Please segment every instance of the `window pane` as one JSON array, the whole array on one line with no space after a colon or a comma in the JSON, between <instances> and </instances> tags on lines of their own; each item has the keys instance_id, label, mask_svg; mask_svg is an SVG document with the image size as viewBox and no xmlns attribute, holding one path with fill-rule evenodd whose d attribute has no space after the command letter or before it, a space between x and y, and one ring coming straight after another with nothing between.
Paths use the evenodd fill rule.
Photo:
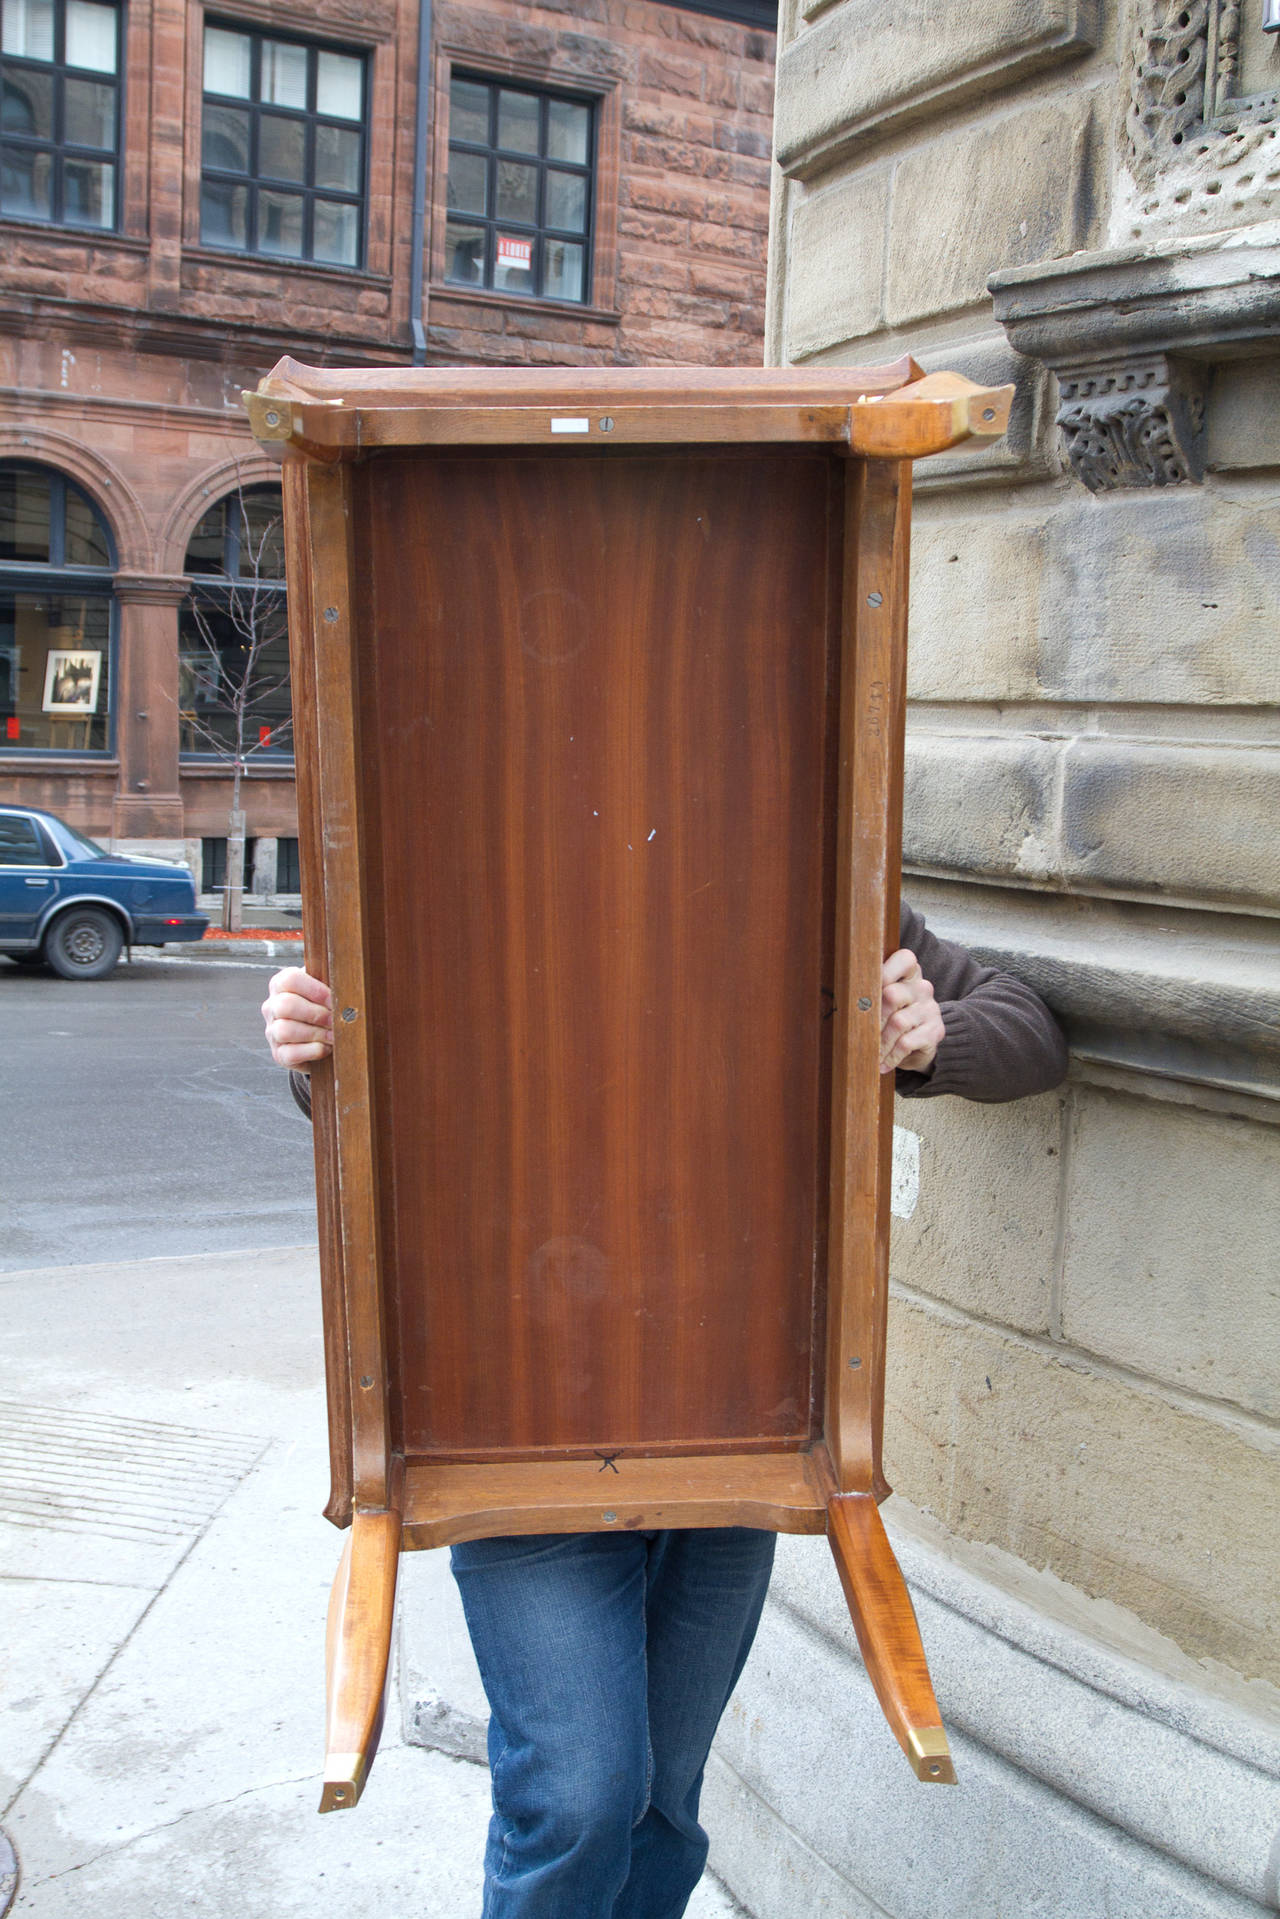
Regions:
<instances>
[{"instance_id":1,"label":"window pane","mask_svg":"<svg viewBox=\"0 0 1280 1919\"><path fill-rule=\"evenodd\" d=\"M487 191L488 161L481 155L455 152L450 152L448 182L448 205L451 210L482 215L487 213Z\"/></svg>"},{"instance_id":2,"label":"window pane","mask_svg":"<svg viewBox=\"0 0 1280 1919\"><path fill-rule=\"evenodd\" d=\"M67 223L109 228L114 222L114 202L115 170L113 164L67 158L64 162L63 186L64 218Z\"/></svg>"},{"instance_id":3,"label":"window pane","mask_svg":"<svg viewBox=\"0 0 1280 1919\"><path fill-rule=\"evenodd\" d=\"M5 75L0 120L4 132L48 140L53 139L53 75L33 73L19 69Z\"/></svg>"},{"instance_id":4,"label":"window pane","mask_svg":"<svg viewBox=\"0 0 1280 1919\"><path fill-rule=\"evenodd\" d=\"M184 571L188 573L207 574L225 571L226 523L226 501L220 501L203 515L189 541L184 561Z\"/></svg>"},{"instance_id":5,"label":"window pane","mask_svg":"<svg viewBox=\"0 0 1280 1919\"><path fill-rule=\"evenodd\" d=\"M90 501L68 484L66 490L65 557L67 565L104 566L110 565L110 553L106 534Z\"/></svg>"},{"instance_id":6,"label":"window pane","mask_svg":"<svg viewBox=\"0 0 1280 1919\"><path fill-rule=\"evenodd\" d=\"M359 122L363 112L363 62L359 58L327 51L319 51L318 59L316 109L320 114Z\"/></svg>"},{"instance_id":7,"label":"window pane","mask_svg":"<svg viewBox=\"0 0 1280 1919\"><path fill-rule=\"evenodd\" d=\"M245 110L206 103L203 110L202 157L205 166L236 172L247 172L249 168L249 113Z\"/></svg>"},{"instance_id":8,"label":"window pane","mask_svg":"<svg viewBox=\"0 0 1280 1919\"><path fill-rule=\"evenodd\" d=\"M258 250L293 257L303 257L303 214L304 202L301 196L263 189L258 194Z\"/></svg>"},{"instance_id":9,"label":"window pane","mask_svg":"<svg viewBox=\"0 0 1280 1919\"><path fill-rule=\"evenodd\" d=\"M114 7L98 4L96 0L67 0L66 25L66 61L69 66L114 74L117 67L117 13Z\"/></svg>"},{"instance_id":10,"label":"window pane","mask_svg":"<svg viewBox=\"0 0 1280 1919\"><path fill-rule=\"evenodd\" d=\"M496 215L499 219L531 224L536 222L538 168L517 162L499 161L497 167Z\"/></svg>"},{"instance_id":11,"label":"window pane","mask_svg":"<svg viewBox=\"0 0 1280 1919\"><path fill-rule=\"evenodd\" d=\"M115 145L116 88L110 84L68 78L65 84L65 139L74 145L113 149Z\"/></svg>"},{"instance_id":12,"label":"window pane","mask_svg":"<svg viewBox=\"0 0 1280 1919\"><path fill-rule=\"evenodd\" d=\"M546 205L546 226L574 232L584 232L586 223L586 176L565 174L549 169L547 176Z\"/></svg>"},{"instance_id":13,"label":"window pane","mask_svg":"<svg viewBox=\"0 0 1280 1919\"><path fill-rule=\"evenodd\" d=\"M282 491L279 487L246 490L242 498L228 503L239 524L239 576L263 580L283 580L284 572Z\"/></svg>"},{"instance_id":14,"label":"window pane","mask_svg":"<svg viewBox=\"0 0 1280 1919\"><path fill-rule=\"evenodd\" d=\"M106 747L110 691L110 600L108 596L11 592L0 594L0 657L9 656L9 701L6 745L39 750L102 750Z\"/></svg>"},{"instance_id":15,"label":"window pane","mask_svg":"<svg viewBox=\"0 0 1280 1919\"><path fill-rule=\"evenodd\" d=\"M248 593L232 584L216 588L196 586L191 601L179 609L179 698L180 750L185 753L208 753L235 746L237 725L231 706L249 671L249 690L244 745L257 749L262 729L280 730L266 752L290 752L291 744L287 728L290 712L286 598L283 591ZM256 656L250 663L245 639L250 635L258 641ZM205 863L205 887L214 879Z\"/></svg>"},{"instance_id":16,"label":"window pane","mask_svg":"<svg viewBox=\"0 0 1280 1919\"><path fill-rule=\"evenodd\" d=\"M485 237L484 230L450 222L447 230L446 251L446 279L455 283L482 285L484 277L484 253Z\"/></svg>"},{"instance_id":17,"label":"window pane","mask_svg":"<svg viewBox=\"0 0 1280 1919\"><path fill-rule=\"evenodd\" d=\"M589 156L588 149L590 122L590 110L585 106L551 99L548 108L548 130L547 153L549 158L587 164Z\"/></svg>"},{"instance_id":18,"label":"window pane","mask_svg":"<svg viewBox=\"0 0 1280 1919\"><path fill-rule=\"evenodd\" d=\"M303 121L263 112L259 125L259 171L261 175L301 182L305 181L305 125Z\"/></svg>"},{"instance_id":19,"label":"window pane","mask_svg":"<svg viewBox=\"0 0 1280 1919\"><path fill-rule=\"evenodd\" d=\"M584 250L581 245L550 239L543 242L543 293L547 297L581 301L583 297L584 265Z\"/></svg>"},{"instance_id":20,"label":"window pane","mask_svg":"<svg viewBox=\"0 0 1280 1919\"><path fill-rule=\"evenodd\" d=\"M251 44L249 36L214 27L206 27L204 43L204 88L207 92L247 99L250 95L251 57Z\"/></svg>"},{"instance_id":21,"label":"window pane","mask_svg":"<svg viewBox=\"0 0 1280 1919\"><path fill-rule=\"evenodd\" d=\"M352 266L359 264L360 221L358 208L348 203L338 203L317 199L314 205L314 258L319 261Z\"/></svg>"},{"instance_id":22,"label":"window pane","mask_svg":"<svg viewBox=\"0 0 1280 1919\"><path fill-rule=\"evenodd\" d=\"M0 156L0 211L22 216L51 218L51 193L52 163L50 154L6 148Z\"/></svg>"},{"instance_id":23,"label":"window pane","mask_svg":"<svg viewBox=\"0 0 1280 1919\"><path fill-rule=\"evenodd\" d=\"M494 287L520 293L528 293L533 291L532 267L534 242L531 236L506 235L499 233L496 237Z\"/></svg>"},{"instance_id":24,"label":"window pane","mask_svg":"<svg viewBox=\"0 0 1280 1919\"><path fill-rule=\"evenodd\" d=\"M3 20L2 43L4 52L31 59L52 60L54 51L54 21L53 0L3 0Z\"/></svg>"},{"instance_id":25,"label":"window pane","mask_svg":"<svg viewBox=\"0 0 1280 1919\"><path fill-rule=\"evenodd\" d=\"M503 89L499 91L498 147L505 150L536 155L539 150L539 98L535 95L518 93Z\"/></svg>"},{"instance_id":26,"label":"window pane","mask_svg":"<svg viewBox=\"0 0 1280 1919\"><path fill-rule=\"evenodd\" d=\"M307 69L308 53L306 47L265 39L262 43L260 97L263 102L302 109L307 107Z\"/></svg>"},{"instance_id":27,"label":"window pane","mask_svg":"<svg viewBox=\"0 0 1280 1919\"><path fill-rule=\"evenodd\" d=\"M360 189L361 136L358 131L320 124L316 126L315 145L315 185L353 192Z\"/></svg>"},{"instance_id":28,"label":"window pane","mask_svg":"<svg viewBox=\"0 0 1280 1919\"><path fill-rule=\"evenodd\" d=\"M223 182L206 180L202 185L201 206L201 238L207 245L247 248L247 221L248 191L245 187Z\"/></svg>"},{"instance_id":29,"label":"window pane","mask_svg":"<svg viewBox=\"0 0 1280 1919\"><path fill-rule=\"evenodd\" d=\"M0 469L0 559L48 562L50 547L50 476L40 469Z\"/></svg>"},{"instance_id":30,"label":"window pane","mask_svg":"<svg viewBox=\"0 0 1280 1919\"><path fill-rule=\"evenodd\" d=\"M481 83L455 78L451 81L449 135L450 139L487 145L489 141L489 88Z\"/></svg>"}]
</instances>

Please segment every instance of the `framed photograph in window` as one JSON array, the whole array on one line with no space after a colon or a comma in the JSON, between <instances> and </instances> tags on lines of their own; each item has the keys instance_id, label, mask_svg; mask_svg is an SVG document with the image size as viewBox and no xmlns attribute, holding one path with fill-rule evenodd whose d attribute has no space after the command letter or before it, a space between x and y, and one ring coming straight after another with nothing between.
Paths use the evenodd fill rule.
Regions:
<instances>
[{"instance_id":1,"label":"framed photograph in window","mask_svg":"<svg viewBox=\"0 0 1280 1919\"><path fill-rule=\"evenodd\" d=\"M83 717L96 713L103 655L100 650L58 649L47 654L43 702L45 714Z\"/></svg>"}]
</instances>

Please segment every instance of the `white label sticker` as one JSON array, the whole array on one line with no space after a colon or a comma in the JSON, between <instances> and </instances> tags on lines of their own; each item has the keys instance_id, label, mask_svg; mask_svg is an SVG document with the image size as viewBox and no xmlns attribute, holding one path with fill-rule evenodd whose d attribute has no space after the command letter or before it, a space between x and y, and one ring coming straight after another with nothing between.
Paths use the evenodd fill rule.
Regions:
<instances>
[{"instance_id":1,"label":"white label sticker","mask_svg":"<svg viewBox=\"0 0 1280 1919\"><path fill-rule=\"evenodd\" d=\"M588 433L590 424L588 418L553 417L550 424L552 433Z\"/></svg>"}]
</instances>

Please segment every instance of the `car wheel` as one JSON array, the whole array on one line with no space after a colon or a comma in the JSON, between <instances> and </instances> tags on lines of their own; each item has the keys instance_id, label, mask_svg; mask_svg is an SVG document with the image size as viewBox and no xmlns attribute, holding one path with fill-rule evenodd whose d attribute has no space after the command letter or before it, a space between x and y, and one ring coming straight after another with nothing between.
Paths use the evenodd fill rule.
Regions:
<instances>
[{"instance_id":1,"label":"car wheel","mask_svg":"<svg viewBox=\"0 0 1280 1919\"><path fill-rule=\"evenodd\" d=\"M113 969L123 948L123 933L118 921L110 913L95 907L81 907L65 911L55 921L46 936L44 948L45 957L56 973L65 979L88 980L104 978Z\"/></svg>"}]
</instances>

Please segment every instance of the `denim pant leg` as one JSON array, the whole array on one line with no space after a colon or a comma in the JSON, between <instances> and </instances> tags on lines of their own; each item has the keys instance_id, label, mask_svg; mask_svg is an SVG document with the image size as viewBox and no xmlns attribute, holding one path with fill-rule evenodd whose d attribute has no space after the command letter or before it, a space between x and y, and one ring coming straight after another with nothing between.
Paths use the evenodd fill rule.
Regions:
<instances>
[{"instance_id":1,"label":"denim pant leg","mask_svg":"<svg viewBox=\"0 0 1280 1919\"><path fill-rule=\"evenodd\" d=\"M645 1810L649 1769L644 1631L647 1542L641 1533L505 1537L455 1546L453 1566L492 1715L489 1734L494 1809L486 1855L483 1919L607 1919L629 1870L632 1829Z\"/></svg>"},{"instance_id":2,"label":"denim pant leg","mask_svg":"<svg viewBox=\"0 0 1280 1919\"><path fill-rule=\"evenodd\" d=\"M773 1556L773 1534L727 1528L717 1531L542 1536L476 1542L454 1548L454 1567L491 1709L490 1747L495 1810L486 1857L485 1919L676 1919L703 1870L707 1841L697 1822L698 1797L709 1744L756 1630Z\"/></svg>"},{"instance_id":3,"label":"denim pant leg","mask_svg":"<svg viewBox=\"0 0 1280 1919\"><path fill-rule=\"evenodd\" d=\"M709 1841L698 1820L703 1773L713 1737L754 1640L769 1583L776 1541L774 1533L742 1528L670 1531L656 1535L650 1554L647 1603L648 1714L652 1765L648 1808L632 1837L631 1872L613 1908L612 1919L679 1919L704 1869Z\"/></svg>"}]
</instances>

